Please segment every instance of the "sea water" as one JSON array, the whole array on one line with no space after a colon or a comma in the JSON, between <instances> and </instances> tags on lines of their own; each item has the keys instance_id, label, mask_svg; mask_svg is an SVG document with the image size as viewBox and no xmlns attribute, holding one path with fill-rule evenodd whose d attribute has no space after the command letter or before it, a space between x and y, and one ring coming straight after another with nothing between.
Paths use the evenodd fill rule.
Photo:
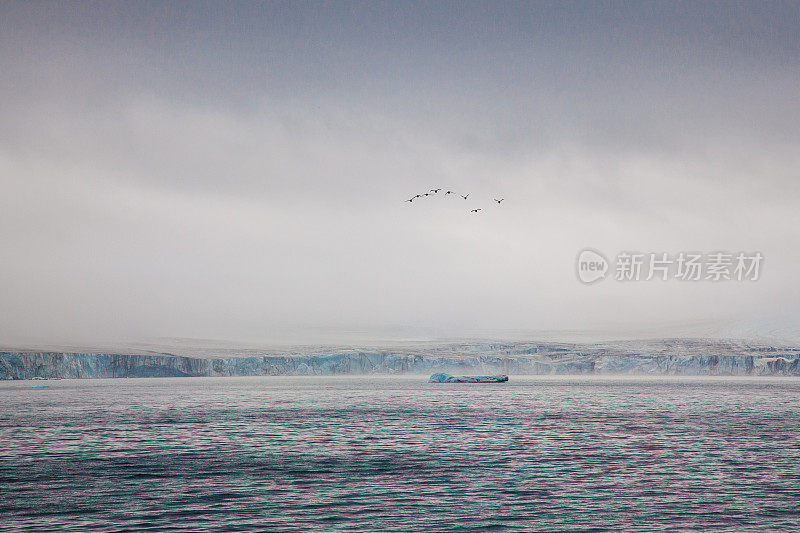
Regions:
<instances>
[{"instance_id":1,"label":"sea water","mask_svg":"<svg viewBox=\"0 0 800 533\"><path fill-rule=\"evenodd\" d=\"M79 380L48 381L50 388L33 388L34 382L0 382L0 531L399 531L787 531L800 529L800 380L789 378L517 378L501 384L433 384L424 376L365 377L293 377Z\"/></svg>"}]
</instances>

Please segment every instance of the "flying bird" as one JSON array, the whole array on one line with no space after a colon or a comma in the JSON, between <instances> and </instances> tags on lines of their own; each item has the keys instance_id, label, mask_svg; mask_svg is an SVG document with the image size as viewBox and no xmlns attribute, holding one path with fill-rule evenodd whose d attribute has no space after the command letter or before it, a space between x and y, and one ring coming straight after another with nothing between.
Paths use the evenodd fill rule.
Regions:
<instances>
[{"instance_id":1,"label":"flying bird","mask_svg":"<svg viewBox=\"0 0 800 533\"><path fill-rule=\"evenodd\" d=\"M469 194L465 195L461 195L463 199L467 200L466 199L468 198Z\"/></svg>"},{"instance_id":2,"label":"flying bird","mask_svg":"<svg viewBox=\"0 0 800 533\"><path fill-rule=\"evenodd\" d=\"M413 197L410 199L406 200L406 202L413 202L414 198Z\"/></svg>"},{"instance_id":3,"label":"flying bird","mask_svg":"<svg viewBox=\"0 0 800 533\"><path fill-rule=\"evenodd\" d=\"M439 188L436 188L438 189L431 189L430 192L437 193L441 190L443 189Z\"/></svg>"},{"instance_id":4,"label":"flying bird","mask_svg":"<svg viewBox=\"0 0 800 533\"><path fill-rule=\"evenodd\" d=\"M424 193L423 197L424 196L426 197L432 195L429 193Z\"/></svg>"},{"instance_id":5,"label":"flying bird","mask_svg":"<svg viewBox=\"0 0 800 533\"><path fill-rule=\"evenodd\" d=\"M449 190L447 191L446 191L445 195L448 195L453 193L453 191Z\"/></svg>"},{"instance_id":6,"label":"flying bird","mask_svg":"<svg viewBox=\"0 0 800 533\"><path fill-rule=\"evenodd\" d=\"M481 211L481 208L476 208L478 209L473 209L469 212L476 213L478 212Z\"/></svg>"},{"instance_id":7,"label":"flying bird","mask_svg":"<svg viewBox=\"0 0 800 533\"><path fill-rule=\"evenodd\" d=\"M416 194L413 198L418 198L422 196L420 194Z\"/></svg>"},{"instance_id":8,"label":"flying bird","mask_svg":"<svg viewBox=\"0 0 800 533\"><path fill-rule=\"evenodd\" d=\"M495 199L493 200L499 204L505 199L503 198L501 199Z\"/></svg>"}]
</instances>

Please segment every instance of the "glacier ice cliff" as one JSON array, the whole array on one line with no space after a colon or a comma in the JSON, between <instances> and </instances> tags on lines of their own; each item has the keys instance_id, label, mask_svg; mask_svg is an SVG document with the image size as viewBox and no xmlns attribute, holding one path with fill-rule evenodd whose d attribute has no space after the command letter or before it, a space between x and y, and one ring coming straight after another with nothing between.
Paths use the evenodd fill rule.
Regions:
<instances>
[{"instance_id":1,"label":"glacier ice cliff","mask_svg":"<svg viewBox=\"0 0 800 533\"><path fill-rule=\"evenodd\" d=\"M310 347L280 350L188 350L184 353L104 353L97 351L36 351L19 349L0 351L0 379L65 378L294 375L380 374L429 374L437 372L480 375L508 374L523 375L564 374L625 374L771 376L800 376L800 349L792 347L777 347L731 341L667 339L663 340L584 344L533 342L494 342L428 343L388 348L338 348Z\"/></svg>"}]
</instances>

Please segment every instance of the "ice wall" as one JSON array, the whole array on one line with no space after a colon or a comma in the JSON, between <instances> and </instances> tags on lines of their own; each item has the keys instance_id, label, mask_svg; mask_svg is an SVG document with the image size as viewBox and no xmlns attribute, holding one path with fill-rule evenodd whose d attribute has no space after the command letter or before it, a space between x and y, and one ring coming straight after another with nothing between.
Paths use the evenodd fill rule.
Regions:
<instances>
[{"instance_id":1,"label":"ice wall","mask_svg":"<svg viewBox=\"0 0 800 533\"><path fill-rule=\"evenodd\" d=\"M433 373L538 375L543 374L651 374L674 375L800 375L800 350L699 343L695 341L689 345L662 342L650 345L556 345L520 343L502 344L495 343L443 346L428 350L418 347L411 350L344 350L308 355L259 355L224 357L196 357L164 354L156 355L93 353L12 351L0 352L0 379L149 377L200 376L304 375Z\"/></svg>"}]
</instances>

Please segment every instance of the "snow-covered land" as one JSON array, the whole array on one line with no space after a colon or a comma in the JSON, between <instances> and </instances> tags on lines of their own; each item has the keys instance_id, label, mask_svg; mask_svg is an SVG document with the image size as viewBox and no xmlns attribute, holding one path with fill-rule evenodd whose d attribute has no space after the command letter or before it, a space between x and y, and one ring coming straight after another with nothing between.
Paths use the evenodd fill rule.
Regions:
<instances>
[{"instance_id":1,"label":"snow-covered land","mask_svg":"<svg viewBox=\"0 0 800 533\"><path fill-rule=\"evenodd\" d=\"M273 350L223 348L189 349L160 353L155 349L113 352L6 349L0 353L0 379L147 377L186 376L319 375L352 374L430 374L436 372L469 375L511 374L516 375L565 374L749 375L800 376L800 348L771 346L740 341L663 339L650 341L633 341L579 344L544 342L511 342L412 343L406 346L349 348L337 347L313 347Z\"/></svg>"}]
</instances>

